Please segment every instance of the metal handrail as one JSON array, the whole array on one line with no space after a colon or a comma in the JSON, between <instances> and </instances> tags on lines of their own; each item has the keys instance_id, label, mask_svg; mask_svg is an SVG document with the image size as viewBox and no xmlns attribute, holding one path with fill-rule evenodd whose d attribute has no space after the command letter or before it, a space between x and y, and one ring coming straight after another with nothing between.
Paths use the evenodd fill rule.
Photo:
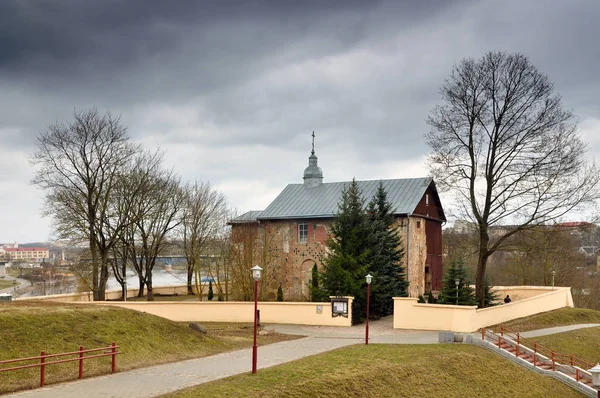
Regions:
<instances>
[{"instance_id":1,"label":"metal handrail","mask_svg":"<svg viewBox=\"0 0 600 398\"><path fill-rule=\"evenodd\" d=\"M89 359L110 356L112 356L111 367L111 373L116 372L116 355L123 353L116 350L121 347L118 346L113 342L110 346L85 350L83 346L80 346L79 350L71 352L52 354L46 354L45 351L41 351L41 356L13 359L0 361L0 365L37 360L39 360L39 363L17 366L6 368L0 368L0 372L12 371L31 368L40 367L40 387L45 386L45 367L48 365L79 361L79 379L83 379L83 361ZM78 355L78 357L48 362L46 362L46 359L63 357L73 355ZM83 355L86 353L97 352L100 351L104 351L104 353L92 355Z\"/></svg>"},{"instance_id":2,"label":"metal handrail","mask_svg":"<svg viewBox=\"0 0 600 398\"><path fill-rule=\"evenodd\" d=\"M567 354L559 353L551 349L540 344L533 340L526 338L520 336L519 332L515 332L508 329L501 325L501 335L507 334L510 337L512 334L514 340L516 339L520 344L532 349L536 350L536 352L549 354L548 357L554 357L555 360L561 360L570 364L570 366L578 366L584 369L589 369L595 366L594 365L579 358L571 354Z\"/></svg>"},{"instance_id":3,"label":"metal handrail","mask_svg":"<svg viewBox=\"0 0 600 398\"><path fill-rule=\"evenodd\" d=\"M519 356L520 353L532 357L532 363L536 368L545 365L551 366L553 371L557 371L569 375L573 375L574 379L578 382L583 379L587 381L591 382L591 375L587 370L594 366L572 355L558 353L532 340L521 337L519 333L511 331L501 326L500 335L495 334L493 330L481 329L482 337L484 341L486 336L496 340L495 344L501 349L502 343L515 347L515 356ZM519 352L519 347L525 348Z\"/></svg>"}]
</instances>

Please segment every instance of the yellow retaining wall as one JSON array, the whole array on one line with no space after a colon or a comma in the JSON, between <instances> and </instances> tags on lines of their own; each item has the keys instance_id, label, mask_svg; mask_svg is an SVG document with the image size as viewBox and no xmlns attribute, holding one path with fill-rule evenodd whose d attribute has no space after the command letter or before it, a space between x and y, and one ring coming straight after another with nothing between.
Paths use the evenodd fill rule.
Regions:
<instances>
[{"instance_id":1,"label":"yellow retaining wall","mask_svg":"<svg viewBox=\"0 0 600 398\"><path fill-rule=\"evenodd\" d=\"M427 304L418 304L416 298L394 298L394 312L393 327L397 329L410 329L450 331L459 332L472 332L481 328L540 313L566 307L573 307L573 301L569 287L548 288L544 287L504 287L497 290L516 297L528 297L520 300L515 300L509 304L479 309L475 306L466 306Z\"/></svg>"},{"instance_id":2,"label":"yellow retaining wall","mask_svg":"<svg viewBox=\"0 0 600 398\"><path fill-rule=\"evenodd\" d=\"M155 315L175 321L184 322L253 322L253 316L254 302L201 302L197 302L91 302L92 305L107 305L130 309ZM316 303L312 302L258 302L261 323L299 324L306 325L337 326L351 326L352 313L351 313L352 297L348 297L348 317L331 317L331 302Z\"/></svg>"},{"instance_id":3,"label":"yellow retaining wall","mask_svg":"<svg viewBox=\"0 0 600 398\"><path fill-rule=\"evenodd\" d=\"M93 294L90 290L89 292L54 295L38 296L18 298L14 300L22 301L25 300L63 302L86 302L93 301ZM187 285L182 285L178 286L173 286L153 287L153 293L157 295L175 295L173 294L183 295L187 295ZM119 289L107 291L105 293L106 300L116 300L120 299L122 295L122 291ZM138 293L138 289L128 289L127 294L127 298L136 297ZM208 292L208 283L205 283L206 287L204 291ZM194 285L193 289L196 294L197 292L196 288Z\"/></svg>"},{"instance_id":4,"label":"yellow retaining wall","mask_svg":"<svg viewBox=\"0 0 600 398\"><path fill-rule=\"evenodd\" d=\"M132 302L115 301L93 302L92 291L83 293L42 296L19 298L18 301L41 301L85 303L95 305L106 305L127 308L155 315L175 321L188 322L253 322L254 302L242 302L230 301L220 302L216 301L164 302ZM296 324L330 326L351 326L353 297L346 297L348 301L348 318L339 316L335 318L331 316L331 302L316 303L310 302L258 302L261 323ZM187 286L153 288L154 293L167 294L187 294ZM121 291L106 291L106 299L117 299L121 297ZM137 295L137 289L130 289L127 297L133 297Z\"/></svg>"}]
</instances>

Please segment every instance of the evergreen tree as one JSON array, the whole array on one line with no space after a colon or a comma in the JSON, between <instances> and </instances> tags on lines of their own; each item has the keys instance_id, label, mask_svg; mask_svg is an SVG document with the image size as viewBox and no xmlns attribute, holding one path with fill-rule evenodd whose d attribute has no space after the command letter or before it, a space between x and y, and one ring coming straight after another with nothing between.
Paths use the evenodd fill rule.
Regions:
<instances>
[{"instance_id":1,"label":"evergreen tree","mask_svg":"<svg viewBox=\"0 0 600 398\"><path fill-rule=\"evenodd\" d=\"M277 295L276 300L279 302L283 302L283 292L281 284L280 284L277 290Z\"/></svg>"},{"instance_id":2,"label":"evergreen tree","mask_svg":"<svg viewBox=\"0 0 600 398\"><path fill-rule=\"evenodd\" d=\"M209 281L209 284L208 297L207 297L210 302L212 300L214 296L212 284L212 281Z\"/></svg>"},{"instance_id":3,"label":"evergreen tree","mask_svg":"<svg viewBox=\"0 0 600 398\"><path fill-rule=\"evenodd\" d=\"M310 291L311 295L311 302L319 302L328 301L328 294L320 287L319 280L319 272L316 264L314 264L312 270Z\"/></svg>"},{"instance_id":4,"label":"evergreen tree","mask_svg":"<svg viewBox=\"0 0 600 398\"><path fill-rule=\"evenodd\" d=\"M330 295L336 295L339 289L340 294L354 296L352 308L352 324L361 323L365 319L366 301L366 286L365 277L370 269L369 262L370 227L368 218L364 209L364 201L354 178L351 184L343 190L341 199L338 205L338 212L331 226L331 236L326 243L331 254L325 259L323 273L321 278L324 290Z\"/></svg>"},{"instance_id":5,"label":"evergreen tree","mask_svg":"<svg viewBox=\"0 0 600 398\"><path fill-rule=\"evenodd\" d=\"M435 304L436 302L436 300L432 292L430 292L428 296L427 303L430 304Z\"/></svg>"},{"instance_id":6,"label":"evergreen tree","mask_svg":"<svg viewBox=\"0 0 600 398\"><path fill-rule=\"evenodd\" d=\"M370 313L374 319L393 314L393 297L403 297L407 296L408 283L405 278L402 262L404 255L404 251L398 229L394 225L393 208L387 198L387 194L380 181L378 189L368 206L367 210L370 226L369 244L370 252L367 261L371 266L370 271L374 276L371 288Z\"/></svg>"},{"instance_id":7,"label":"evergreen tree","mask_svg":"<svg viewBox=\"0 0 600 398\"><path fill-rule=\"evenodd\" d=\"M477 305L475 294L468 276L467 271L464 267L464 260L460 257L456 257L451 260L450 266L444 277L442 289L438 298L438 304ZM459 282L458 289L455 282L458 278ZM458 291L458 299L457 296L457 289Z\"/></svg>"},{"instance_id":8,"label":"evergreen tree","mask_svg":"<svg viewBox=\"0 0 600 398\"><path fill-rule=\"evenodd\" d=\"M498 305L500 299L496 292L492 290L493 286L490 285L489 280L486 276L484 283L484 289L485 299L484 304L485 302L485 307L488 307Z\"/></svg>"}]
</instances>

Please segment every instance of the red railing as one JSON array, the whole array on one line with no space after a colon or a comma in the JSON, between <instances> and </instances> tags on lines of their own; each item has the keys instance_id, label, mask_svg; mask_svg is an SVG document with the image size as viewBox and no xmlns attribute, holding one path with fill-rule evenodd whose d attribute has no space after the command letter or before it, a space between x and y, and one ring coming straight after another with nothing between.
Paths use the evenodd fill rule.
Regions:
<instances>
[{"instance_id":1,"label":"red railing","mask_svg":"<svg viewBox=\"0 0 600 398\"><path fill-rule=\"evenodd\" d=\"M528 348L532 351L532 362L535 367L543 365L539 355L549 359L552 371L556 371L557 365L562 365L561 372L571 374L578 381L583 378L588 379L588 376L579 372L579 369L588 370L595 366L594 365L572 355L558 353L551 349L540 344L533 340L521 337L519 332L515 332L501 326L499 335L493 334L493 331L489 330L497 341L495 342L500 349L503 343L515 347L515 356L519 357L519 347L524 347ZM481 329L483 341L486 335L490 337L485 328ZM531 353L521 349L521 354L525 354L531 357ZM569 371L565 372L564 366L567 366Z\"/></svg>"},{"instance_id":2,"label":"red railing","mask_svg":"<svg viewBox=\"0 0 600 398\"><path fill-rule=\"evenodd\" d=\"M89 359L110 356L112 356L111 369L112 374L116 371L116 355L122 353L116 349L121 348L113 342L111 346L85 350L83 346L80 346L78 351L64 353L52 354L47 355L45 351L41 351L41 355L36 357L22 358L0 361L0 365L22 362L39 360L39 363L17 366L6 368L0 368L0 372L14 371L24 369L40 367L40 387L45 386L45 369L47 365L79 361L79 379L83 379L83 361ZM76 358L65 359L49 362L45 361L50 358L55 358L78 355ZM104 353L92 355L85 355L83 354L99 351L105 351Z\"/></svg>"}]
</instances>

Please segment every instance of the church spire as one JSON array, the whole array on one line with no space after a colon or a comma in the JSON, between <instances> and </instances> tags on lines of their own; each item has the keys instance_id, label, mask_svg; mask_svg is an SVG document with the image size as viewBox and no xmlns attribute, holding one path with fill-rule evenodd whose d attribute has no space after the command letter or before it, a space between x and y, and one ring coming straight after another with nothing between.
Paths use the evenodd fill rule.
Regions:
<instances>
[{"instance_id":1,"label":"church spire","mask_svg":"<svg viewBox=\"0 0 600 398\"><path fill-rule=\"evenodd\" d=\"M322 184L323 176L322 170L318 166L317 162L318 162L317 156L315 155L314 144L315 134L313 130L312 137L312 147L311 154L309 157L309 166L305 169L303 178L305 187L314 187L318 186Z\"/></svg>"}]
</instances>

